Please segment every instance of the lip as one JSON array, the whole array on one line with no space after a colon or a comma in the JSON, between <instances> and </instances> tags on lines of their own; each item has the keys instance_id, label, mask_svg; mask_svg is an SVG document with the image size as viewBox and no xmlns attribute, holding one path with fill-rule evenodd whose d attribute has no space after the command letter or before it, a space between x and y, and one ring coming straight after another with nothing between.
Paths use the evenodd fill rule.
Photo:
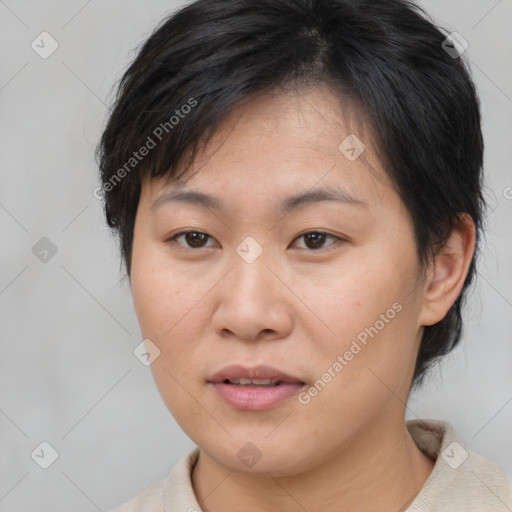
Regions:
<instances>
[{"instance_id":1,"label":"lip","mask_svg":"<svg viewBox=\"0 0 512 512\"><path fill-rule=\"evenodd\" d=\"M274 408L286 399L295 395L306 384L298 378L285 373L275 368L267 366L246 367L239 365L231 365L221 370L208 379L208 384L214 388L220 398L237 409L249 411L258 411ZM272 379L280 382L278 386L252 387L243 387L224 382L226 380L241 379L239 378L258 379Z\"/></svg>"},{"instance_id":2,"label":"lip","mask_svg":"<svg viewBox=\"0 0 512 512\"><path fill-rule=\"evenodd\" d=\"M262 365L251 367L246 367L242 365L230 365L225 367L208 379L208 382L217 383L222 382L225 380L230 380L243 378L254 379L270 379L287 383L304 383L300 378L284 373L284 372L270 366Z\"/></svg>"}]
</instances>

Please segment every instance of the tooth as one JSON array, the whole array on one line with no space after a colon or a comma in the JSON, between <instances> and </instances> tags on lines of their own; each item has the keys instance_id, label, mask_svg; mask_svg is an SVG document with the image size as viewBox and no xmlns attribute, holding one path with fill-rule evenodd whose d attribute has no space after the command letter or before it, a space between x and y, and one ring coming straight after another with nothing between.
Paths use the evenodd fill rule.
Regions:
<instances>
[{"instance_id":1,"label":"tooth","mask_svg":"<svg viewBox=\"0 0 512 512\"><path fill-rule=\"evenodd\" d=\"M270 379L252 379L252 383L256 384L257 385L267 385L275 382Z\"/></svg>"},{"instance_id":2,"label":"tooth","mask_svg":"<svg viewBox=\"0 0 512 512\"><path fill-rule=\"evenodd\" d=\"M253 379L241 378L239 379L229 379L232 384L245 386L254 385L268 386L269 385L275 385L279 382L271 379Z\"/></svg>"}]
</instances>

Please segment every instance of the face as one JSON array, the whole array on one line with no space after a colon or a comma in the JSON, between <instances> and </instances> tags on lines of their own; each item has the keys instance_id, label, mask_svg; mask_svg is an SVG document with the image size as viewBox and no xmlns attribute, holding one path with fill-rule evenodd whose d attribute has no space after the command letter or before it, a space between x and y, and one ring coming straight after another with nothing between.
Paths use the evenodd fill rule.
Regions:
<instances>
[{"instance_id":1,"label":"face","mask_svg":"<svg viewBox=\"0 0 512 512\"><path fill-rule=\"evenodd\" d=\"M343 142L351 132L335 97L327 89L317 88L299 95L260 96L227 117L204 154L195 161L186 184L145 181L135 221L131 281L135 311L150 353L159 354L150 366L163 400L180 426L201 450L223 467L254 473L268 471L277 476L312 468L342 451L354 449L374 432L401 426L422 329L419 323L423 291L418 282L420 272L410 217L379 163L366 130L354 133L366 147L358 158L353 138ZM296 379L296 383L256 388L212 384L213 376L231 364L250 368L265 365ZM172 200L167 194L193 192L212 196L216 202ZM290 197L313 193L308 199L285 203ZM322 199L320 193L337 193L337 199ZM246 454L260 460L252 467Z\"/></svg>"}]
</instances>

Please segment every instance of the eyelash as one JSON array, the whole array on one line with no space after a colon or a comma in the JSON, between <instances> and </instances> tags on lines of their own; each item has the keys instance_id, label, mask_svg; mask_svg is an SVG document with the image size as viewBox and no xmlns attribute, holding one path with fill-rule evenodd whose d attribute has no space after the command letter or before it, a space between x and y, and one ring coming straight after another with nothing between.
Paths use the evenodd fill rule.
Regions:
<instances>
[{"instance_id":1,"label":"eyelash","mask_svg":"<svg viewBox=\"0 0 512 512\"><path fill-rule=\"evenodd\" d=\"M308 250L321 253L326 251L325 250L339 242L343 242L347 241L344 239L326 232L320 231L311 230L301 234L297 236L295 240L306 236L312 234L317 234L324 235L328 238L335 240L336 241L325 248L313 249ZM177 239L181 236L193 233L196 234L206 235L208 238L212 239L212 237L203 232L195 230L191 230L187 231L182 231L177 233L170 238L164 242L170 245L173 244L178 244ZM196 252L202 249L208 248L208 246L204 247L195 248L191 247L182 247L184 250L189 249Z\"/></svg>"}]
</instances>

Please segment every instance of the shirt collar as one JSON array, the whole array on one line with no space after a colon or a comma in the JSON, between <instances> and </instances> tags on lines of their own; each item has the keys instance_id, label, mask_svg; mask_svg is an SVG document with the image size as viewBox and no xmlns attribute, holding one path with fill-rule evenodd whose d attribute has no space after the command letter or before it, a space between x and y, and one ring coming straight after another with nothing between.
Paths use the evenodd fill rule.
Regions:
<instances>
[{"instance_id":1,"label":"shirt collar","mask_svg":"<svg viewBox=\"0 0 512 512\"><path fill-rule=\"evenodd\" d=\"M512 510L512 487L505 475L494 463L464 448L463 443L450 423L443 421L430 419L406 420L406 427L417 445L423 452L435 461L434 469L419 493L405 512L424 512L434 510L440 510L442 506L451 511L478 512L485 510ZM165 512L180 510L187 512L202 512L193 489L191 477L193 468L199 456L199 449L197 446L177 463L163 483L162 496Z\"/></svg>"}]
</instances>

